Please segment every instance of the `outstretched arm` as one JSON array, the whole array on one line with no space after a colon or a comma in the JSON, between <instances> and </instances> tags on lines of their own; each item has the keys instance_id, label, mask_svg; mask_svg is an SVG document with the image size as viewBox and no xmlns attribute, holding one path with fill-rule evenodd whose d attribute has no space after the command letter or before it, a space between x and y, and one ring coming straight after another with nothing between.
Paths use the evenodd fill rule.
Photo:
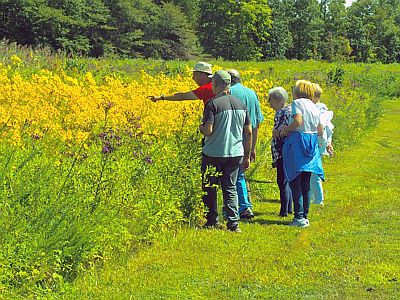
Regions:
<instances>
[{"instance_id":1,"label":"outstretched arm","mask_svg":"<svg viewBox=\"0 0 400 300\"><path fill-rule=\"evenodd\" d=\"M194 94L193 91L188 91L190 92L182 92L176 93L172 95L166 95L154 96L150 96L148 97L152 100L150 101L156 102L162 100L175 101L192 100L196 100L198 99L197 95Z\"/></svg>"}]
</instances>

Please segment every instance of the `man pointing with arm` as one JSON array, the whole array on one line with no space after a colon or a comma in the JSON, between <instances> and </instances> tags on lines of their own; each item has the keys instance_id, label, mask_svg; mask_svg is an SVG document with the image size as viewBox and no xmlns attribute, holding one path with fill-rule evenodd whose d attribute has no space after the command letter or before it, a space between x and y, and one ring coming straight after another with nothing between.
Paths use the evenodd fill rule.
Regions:
<instances>
[{"instance_id":1,"label":"man pointing with arm","mask_svg":"<svg viewBox=\"0 0 400 300\"><path fill-rule=\"evenodd\" d=\"M204 105L212 98L215 96L212 89L212 82L210 77L208 76L212 75L212 65L208 63L204 62L198 62L192 70L193 73L192 78L196 83L199 87L194 90L185 92L179 92L171 95L149 96L152 101L155 102L162 100L176 101L191 100L195 100L199 99L203 101Z\"/></svg>"}]
</instances>

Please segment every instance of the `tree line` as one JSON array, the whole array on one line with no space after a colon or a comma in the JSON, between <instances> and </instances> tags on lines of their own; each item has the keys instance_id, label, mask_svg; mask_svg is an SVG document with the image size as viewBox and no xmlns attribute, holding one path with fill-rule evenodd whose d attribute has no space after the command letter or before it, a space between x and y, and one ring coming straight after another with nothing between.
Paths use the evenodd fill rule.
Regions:
<instances>
[{"instance_id":1,"label":"tree line","mask_svg":"<svg viewBox=\"0 0 400 300\"><path fill-rule=\"evenodd\" d=\"M385 63L400 62L400 0L358 0L346 9L345 0L87 0L0 0L0 38L22 45L37 46L45 46L70 53L96 57L114 54L123 57L139 58L188 59L204 54L228 60L317 59L332 61L380 62Z\"/></svg>"}]
</instances>

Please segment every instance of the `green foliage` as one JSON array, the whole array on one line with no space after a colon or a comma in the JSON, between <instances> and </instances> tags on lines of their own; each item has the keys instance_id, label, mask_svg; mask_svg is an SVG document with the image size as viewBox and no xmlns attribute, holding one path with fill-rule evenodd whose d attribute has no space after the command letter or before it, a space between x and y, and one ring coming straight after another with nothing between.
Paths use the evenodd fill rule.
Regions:
<instances>
[{"instance_id":1,"label":"green foliage","mask_svg":"<svg viewBox=\"0 0 400 300\"><path fill-rule=\"evenodd\" d=\"M268 31L269 35L267 38L266 47L264 57L270 59L281 59L285 58L287 53L288 49L292 48L293 44L293 38L292 33L289 28L289 24L290 20L288 15L292 7L288 1L274 0L269 0L268 3L272 11L271 20L272 18L272 26Z\"/></svg>"},{"instance_id":2,"label":"green foliage","mask_svg":"<svg viewBox=\"0 0 400 300\"><path fill-rule=\"evenodd\" d=\"M165 59L172 59L176 58L183 59L188 59L190 55L196 52L196 46L198 41L186 16L184 15L179 7L170 3L164 3L160 8L159 12L156 16L152 17L145 30L143 56L149 58L149 57Z\"/></svg>"},{"instance_id":3,"label":"green foliage","mask_svg":"<svg viewBox=\"0 0 400 300\"><path fill-rule=\"evenodd\" d=\"M163 1L159 0L155 0L154 2L160 5L160 4L165 3L172 3L181 8L182 12L186 15L190 23L195 27L198 19L199 9L199 4L200 0L165 0Z\"/></svg>"},{"instance_id":4,"label":"green foliage","mask_svg":"<svg viewBox=\"0 0 400 300\"><path fill-rule=\"evenodd\" d=\"M321 2L322 18L324 22L324 31L322 35L322 40L319 45L322 58L329 61L347 60L352 50L349 42L346 36L348 25L348 20L345 7L345 0L326 0Z\"/></svg>"},{"instance_id":5,"label":"green foliage","mask_svg":"<svg viewBox=\"0 0 400 300\"><path fill-rule=\"evenodd\" d=\"M109 14L102 1L98 0L91 1L75 0L59 2L55 1L5 0L1 2L0 11L4 12L5 19L2 26L3 37L7 38L20 44L26 44L35 46L40 45L48 45L55 49L65 50L71 53L75 53L90 54L94 56L98 56L104 53L103 45L102 32L108 30L107 24L109 20Z\"/></svg>"},{"instance_id":6,"label":"green foliage","mask_svg":"<svg viewBox=\"0 0 400 300\"><path fill-rule=\"evenodd\" d=\"M344 79L345 71L342 67L338 66L336 66L336 67L330 70L327 75L328 79L328 84L333 84L338 86L342 84Z\"/></svg>"},{"instance_id":7,"label":"green foliage","mask_svg":"<svg viewBox=\"0 0 400 300\"><path fill-rule=\"evenodd\" d=\"M229 0L213 0L209 1L200 1L200 8L199 27L198 29L201 42L206 52L210 53L215 57L230 60L257 60L263 57L265 50L265 45L268 34L268 29L271 25L270 17L271 11L267 4L267 0L247 0L243 1Z\"/></svg>"},{"instance_id":8,"label":"green foliage","mask_svg":"<svg viewBox=\"0 0 400 300\"><path fill-rule=\"evenodd\" d=\"M400 4L398 1L382 0L377 1L369 0L355 2L348 10L350 26L348 33L351 46L353 49L353 55L356 61L373 62L378 60L385 63L399 61L400 45L400 28L399 24L400 8Z\"/></svg>"},{"instance_id":9,"label":"green foliage","mask_svg":"<svg viewBox=\"0 0 400 300\"><path fill-rule=\"evenodd\" d=\"M292 10L289 14L289 21L290 19L289 27L293 37L293 47L288 50L289 56L296 59L315 59L320 58L320 54L318 51L318 44L322 35L322 27L323 23L321 17L318 1L316 0L295 0L293 5Z\"/></svg>"},{"instance_id":10,"label":"green foliage","mask_svg":"<svg viewBox=\"0 0 400 300\"><path fill-rule=\"evenodd\" d=\"M57 50L96 57L105 55L113 52L132 57L145 56L158 57L166 59L179 58L184 59L198 50L197 40L193 32L193 28L178 6L168 2L159 7L150 0L137 0L133 1L121 0L109 0L105 1L97 0L43 1L19 0L5 0L0 3L0 11L5 19L0 26L1 37L6 38L19 44L36 46L45 45Z\"/></svg>"},{"instance_id":11,"label":"green foliage","mask_svg":"<svg viewBox=\"0 0 400 300\"><path fill-rule=\"evenodd\" d=\"M70 0L66 1L2 0L0 4L2 19L0 23L0 38L22 45L48 47L54 51L62 51L68 54L96 57L116 55L120 57L135 58L187 59L198 57L203 50L205 55L228 60L309 59L321 59L331 61L381 62L391 63L400 61L400 2L393 0L359 0L346 9L344 0L219 0L164 0Z\"/></svg>"}]
</instances>

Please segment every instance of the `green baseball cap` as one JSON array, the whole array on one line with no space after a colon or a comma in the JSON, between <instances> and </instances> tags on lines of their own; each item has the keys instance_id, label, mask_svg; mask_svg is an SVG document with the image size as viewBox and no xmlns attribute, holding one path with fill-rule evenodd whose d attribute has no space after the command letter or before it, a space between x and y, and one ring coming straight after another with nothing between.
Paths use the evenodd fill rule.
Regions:
<instances>
[{"instance_id":1,"label":"green baseball cap","mask_svg":"<svg viewBox=\"0 0 400 300\"><path fill-rule=\"evenodd\" d=\"M231 76L227 71L223 70L218 70L220 71L216 71L213 75L208 76L212 78L213 82L214 84L214 81L217 86L223 86L230 85L231 83Z\"/></svg>"}]
</instances>

